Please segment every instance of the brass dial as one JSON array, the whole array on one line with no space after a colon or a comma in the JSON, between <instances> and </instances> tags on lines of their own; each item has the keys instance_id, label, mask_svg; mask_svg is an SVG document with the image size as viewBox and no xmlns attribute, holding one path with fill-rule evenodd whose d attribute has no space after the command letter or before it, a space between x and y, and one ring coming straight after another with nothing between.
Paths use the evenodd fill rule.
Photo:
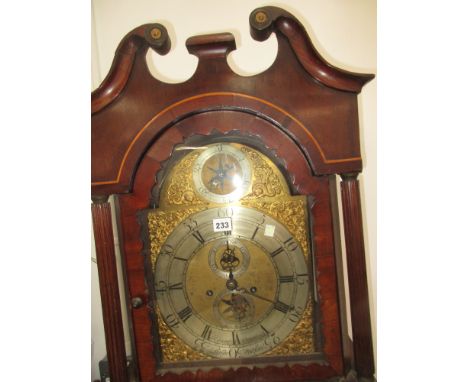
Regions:
<instances>
[{"instance_id":1,"label":"brass dial","mask_svg":"<svg viewBox=\"0 0 468 382\"><path fill-rule=\"evenodd\" d=\"M168 327L184 342L197 351L215 358L234 358L255 356L267 352L283 341L294 328L306 307L309 295L308 274L304 253L290 232L278 221L260 211L240 206L229 207L231 223L229 231L215 231L213 222L221 216L226 216L226 208L211 208L194 214L177 226L167 238L157 259L155 268L156 296L161 315Z\"/></svg>"},{"instance_id":2,"label":"brass dial","mask_svg":"<svg viewBox=\"0 0 468 382\"><path fill-rule=\"evenodd\" d=\"M307 266L310 256L309 250L307 202L305 196L290 196L288 185L278 167L265 155L249 146L232 142L222 142L194 148L171 167L162 185L158 209L148 211L148 224L152 270L155 282L156 298L155 312L164 362L178 362L216 358L248 358L263 355L310 354L314 351L311 286Z\"/></svg>"}]
</instances>

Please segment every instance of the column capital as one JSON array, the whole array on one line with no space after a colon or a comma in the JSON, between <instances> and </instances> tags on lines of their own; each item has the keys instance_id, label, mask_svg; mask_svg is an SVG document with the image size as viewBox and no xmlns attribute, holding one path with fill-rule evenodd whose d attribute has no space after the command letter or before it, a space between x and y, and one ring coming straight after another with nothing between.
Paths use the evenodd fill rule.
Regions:
<instances>
[{"instance_id":1,"label":"column capital","mask_svg":"<svg viewBox=\"0 0 468 382\"><path fill-rule=\"evenodd\" d=\"M350 173L345 173L339 174L343 182L344 181L357 180L357 176L358 177L360 173L358 172L354 172Z\"/></svg>"},{"instance_id":2,"label":"column capital","mask_svg":"<svg viewBox=\"0 0 468 382\"><path fill-rule=\"evenodd\" d=\"M102 204L107 202L109 197L109 195L93 195L92 194L91 199L94 204Z\"/></svg>"}]
</instances>

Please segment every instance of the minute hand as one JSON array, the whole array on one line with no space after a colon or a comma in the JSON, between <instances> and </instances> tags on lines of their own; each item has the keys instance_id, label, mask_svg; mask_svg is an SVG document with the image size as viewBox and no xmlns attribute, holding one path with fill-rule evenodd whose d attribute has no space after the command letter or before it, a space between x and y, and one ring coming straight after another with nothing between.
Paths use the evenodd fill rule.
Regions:
<instances>
[{"instance_id":1,"label":"minute hand","mask_svg":"<svg viewBox=\"0 0 468 382\"><path fill-rule=\"evenodd\" d=\"M258 295L254 293L252 293L243 288L242 287L239 291L239 292L247 294L258 298L271 303L274 304L276 304L276 302L272 300L262 296Z\"/></svg>"}]
</instances>

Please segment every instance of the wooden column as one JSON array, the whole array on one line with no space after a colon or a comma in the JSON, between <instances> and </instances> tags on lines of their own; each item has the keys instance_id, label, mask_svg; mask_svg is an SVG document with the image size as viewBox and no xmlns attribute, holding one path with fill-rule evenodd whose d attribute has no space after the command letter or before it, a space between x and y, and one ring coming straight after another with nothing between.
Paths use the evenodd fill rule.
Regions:
<instances>
[{"instance_id":1,"label":"wooden column","mask_svg":"<svg viewBox=\"0 0 468 382\"><path fill-rule=\"evenodd\" d=\"M357 179L357 173L350 174L341 174L342 181L341 186L342 203L346 249L350 302L352 325L355 368L359 377L373 378L374 374L374 363L369 303L367 277L364 244L362 217L359 187L359 183Z\"/></svg>"},{"instance_id":2,"label":"wooden column","mask_svg":"<svg viewBox=\"0 0 468 382\"><path fill-rule=\"evenodd\" d=\"M93 198L92 211L93 224L99 280L106 344L107 356L109 364L109 371L112 382L128 382L124 337L118 283L115 253L111 216L111 209L106 197L100 197L98 198Z\"/></svg>"}]
</instances>

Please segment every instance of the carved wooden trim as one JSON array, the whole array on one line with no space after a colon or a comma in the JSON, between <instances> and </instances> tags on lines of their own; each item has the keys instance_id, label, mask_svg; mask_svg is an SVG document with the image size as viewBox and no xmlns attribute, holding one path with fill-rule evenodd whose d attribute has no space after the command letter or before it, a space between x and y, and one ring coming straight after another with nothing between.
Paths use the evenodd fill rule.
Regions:
<instances>
[{"instance_id":1,"label":"carved wooden trim","mask_svg":"<svg viewBox=\"0 0 468 382\"><path fill-rule=\"evenodd\" d=\"M146 49L151 46L155 51L161 55L166 55L169 51L171 46L171 42L166 29L163 25L155 23L156 24L146 24L136 28L127 34L118 46L110 71L100 86L92 93L91 100L91 105L92 113L96 113L115 100L125 87L134 63L137 51L141 48Z\"/></svg>"},{"instance_id":2,"label":"carved wooden trim","mask_svg":"<svg viewBox=\"0 0 468 382\"><path fill-rule=\"evenodd\" d=\"M268 6L255 9L251 14L249 19L251 35L255 40L262 41L266 40L272 32L281 32L288 40L296 56L308 73L318 81L327 86L340 90L359 93L364 85L376 76L373 74L360 74L347 71L335 67L327 62L317 51L311 41L303 25L292 15L289 12L277 7Z\"/></svg>"},{"instance_id":3,"label":"carved wooden trim","mask_svg":"<svg viewBox=\"0 0 468 382\"><path fill-rule=\"evenodd\" d=\"M340 90L359 93L364 85L376 76L372 74L359 74L340 69L328 63L316 50L307 34L303 25L290 13L280 8L274 7L256 8L250 15L251 36L256 40L263 41L267 39L272 32L281 32L288 40L298 59L309 74L324 85ZM141 48L146 49L150 47L161 55L167 54L171 46L170 38L165 27L161 24L154 23L139 26L126 35L117 48L114 60L107 76L102 83L92 94L92 113L96 113L115 100L125 87L134 63L137 51ZM205 43L202 35L188 40L186 45L190 52L200 58L207 52L213 52L212 47L208 47L208 50L203 50ZM219 34L219 45L222 50L228 48L223 52L219 54L224 56L236 48L235 43L227 34Z\"/></svg>"},{"instance_id":4,"label":"carved wooden trim","mask_svg":"<svg viewBox=\"0 0 468 382\"><path fill-rule=\"evenodd\" d=\"M365 254L359 184L356 173L351 174L342 174L341 190L345 238L351 313L353 337L353 341L355 368L359 377L369 378L373 378L374 372L374 364L369 302Z\"/></svg>"},{"instance_id":5,"label":"carved wooden trim","mask_svg":"<svg viewBox=\"0 0 468 382\"><path fill-rule=\"evenodd\" d=\"M248 108L242 105L248 101L256 102L258 109L263 108L262 112L265 118L272 118L273 112L277 111L280 115L290 118L290 123L289 130L293 131L297 130L305 135L306 139L312 143L309 152L315 154L313 163L315 172L331 172L318 168L321 162L325 165L329 165L352 162L357 163L361 168L361 157L333 158L329 158L322 148L320 143L301 121L296 118L285 110L274 104L265 100L249 95L230 92L218 92L214 93L206 93L186 98L168 106L154 115L137 133L130 142L120 163L119 169L115 178L111 180L99 181L92 181L92 186L118 184L121 182L122 174L130 153L147 129L157 130L151 135L151 137L157 134L164 126L157 120L162 119L168 126L170 123L166 116L171 116L178 113L180 108L189 106L190 110L194 104L200 109L191 111L191 115L195 114L201 110L205 111L209 109L211 103L219 102L221 98L225 110L237 107L239 112L246 112ZM132 169L140 158L136 158L130 165ZM147 142L142 145L146 146ZM158 125L155 129L155 124Z\"/></svg>"},{"instance_id":6,"label":"carved wooden trim","mask_svg":"<svg viewBox=\"0 0 468 382\"><path fill-rule=\"evenodd\" d=\"M100 290L106 343L107 356L109 363L109 371L112 382L128 382L127 366L121 310L118 283L115 254L111 216L110 203L99 200L101 202L92 204L92 211L93 225L96 248L96 257L98 269Z\"/></svg>"},{"instance_id":7,"label":"carved wooden trim","mask_svg":"<svg viewBox=\"0 0 468 382\"><path fill-rule=\"evenodd\" d=\"M217 33L219 34L214 34L194 36L187 39L186 44L189 53L194 55L200 59L209 58L225 58L232 51L236 50L236 45L234 36L230 33Z\"/></svg>"}]
</instances>

